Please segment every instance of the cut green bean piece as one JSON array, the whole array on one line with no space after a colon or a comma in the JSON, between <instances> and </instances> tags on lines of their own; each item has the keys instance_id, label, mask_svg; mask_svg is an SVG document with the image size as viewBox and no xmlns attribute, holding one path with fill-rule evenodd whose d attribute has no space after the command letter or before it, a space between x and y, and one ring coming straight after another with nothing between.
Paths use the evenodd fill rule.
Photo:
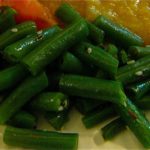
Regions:
<instances>
[{"instance_id":1,"label":"cut green bean piece","mask_svg":"<svg viewBox=\"0 0 150 150\"><path fill-rule=\"evenodd\" d=\"M56 111L54 112L62 111L68 107L69 103L68 97L62 93L60 92L44 92L35 97L35 99L30 103L30 107L33 109L44 111Z\"/></svg>"},{"instance_id":2,"label":"cut green bean piece","mask_svg":"<svg viewBox=\"0 0 150 150\"><path fill-rule=\"evenodd\" d=\"M118 73L116 77L116 79L120 81L124 84L126 85L127 84L132 83L138 81L140 81L142 79L147 79L150 75L150 59L149 59L150 57L149 56L145 56L147 57L144 57L128 65L121 67L118 69Z\"/></svg>"},{"instance_id":3,"label":"cut green bean piece","mask_svg":"<svg viewBox=\"0 0 150 150\"><path fill-rule=\"evenodd\" d=\"M104 31L100 29L93 24L89 22L87 22L89 30L89 34L88 38L93 42L95 43L93 44L99 45L103 43L104 39Z\"/></svg>"},{"instance_id":4,"label":"cut green bean piece","mask_svg":"<svg viewBox=\"0 0 150 150\"><path fill-rule=\"evenodd\" d=\"M5 143L8 145L21 147L34 149L43 150L47 150L51 149L56 150L77 150L78 146L78 134L76 133L63 133L48 131L37 130L21 129L8 126L5 130L3 138L4 143Z\"/></svg>"},{"instance_id":5,"label":"cut green bean piece","mask_svg":"<svg viewBox=\"0 0 150 150\"><path fill-rule=\"evenodd\" d=\"M80 12L78 12L72 7L67 3L64 3L61 5L60 6L56 11L56 13L55 13L58 18L59 18L64 22L68 24L74 23L76 21L81 18L80 14L78 13Z\"/></svg>"},{"instance_id":6,"label":"cut green bean piece","mask_svg":"<svg viewBox=\"0 0 150 150\"><path fill-rule=\"evenodd\" d=\"M102 69L102 70L107 72L111 78L115 78L114 77L117 72L118 66L118 62L119 64L118 60L113 57L105 51L99 47L97 47L91 44L87 43L83 43L78 47L76 49L73 53L81 60L85 62L87 64L91 65L91 64L96 66L100 69Z\"/></svg>"},{"instance_id":7,"label":"cut green bean piece","mask_svg":"<svg viewBox=\"0 0 150 150\"><path fill-rule=\"evenodd\" d=\"M63 72L67 73L78 74L87 74L87 75L91 74L92 70L89 66L87 66L81 62L78 58L69 52L68 52L64 54L61 60L60 68Z\"/></svg>"},{"instance_id":8,"label":"cut green bean piece","mask_svg":"<svg viewBox=\"0 0 150 150\"><path fill-rule=\"evenodd\" d=\"M13 91L12 92L1 104L0 107L0 124L3 124L7 122L15 113L19 111L21 107L22 107L34 96L40 92L48 86L48 81L47 77L45 73L42 73L35 77L29 77L26 79Z\"/></svg>"},{"instance_id":9,"label":"cut green bean piece","mask_svg":"<svg viewBox=\"0 0 150 150\"><path fill-rule=\"evenodd\" d=\"M78 12L70 5L66 3L64 3L57 9L56 14L56 16L62 20L60 21L62 21L68 24L74 23L75 21L82 18ZM89 34L88 38L92 40L94 43L98 45L102 43L104 38L104 31L100 29L93 24L87 21L86 20L89 30Z\"/></svg>"},{"instance_id":10,"label":"cut green bean piece","mask_svg":"<svg viewBox=\"0 0 150 150\"><path fill-rule=\"evenodd\" d=\"M61 31L61 29L57 26L53 26L53 27L43 30L38 31L38 32L24 38L8 46L4 49L3 54L6 59L11 62L17 62L21 61L24 56L30 52L42 42L47 39L53 36L57 33Z\"/></svg>"},{"instance_id":11,"label":"cut green bean piece","mask_svg":"<svg viewBox=\"0 0 150 150\"><path fill-rule=\"evenodd\" d=\"M32 74L35 75L42 70L50 63L54 61L57 57L61 55L63 51L68 49L75 44L83 40L88 34L88 30L87 25L84 20L79 20L73 24L69 27L67 28L63 31L52 38L45 40L41 45L36 48L31 52L23 58L23 63Z\"/></svg>"},{"instance_id":12,"label":"cut green bean piece","mask_svg":"<svg viewBox=\"0 0 150 150\"><path fill-rule=\"evenodd\" d=\"M120 82L108 80L104 80L91 77L82 76L76 75L62 75L60 79L59 86L61 91L69 95L74 96L80 96L80 97L96 99L99 101L108 101L121 104L123 102L124 104L124 98L126 98L122 90L122 86Z\"/></svg>"},{"instance_id":13,"label":"cut green bean piece","mask_svg":"<svg viewBox=\"0 0 150 150\"><path fill-rule=\"evenodd\" d=\"M28 35L32 33L35 33L36 31L36 26L34 22L30 21L26 22L25 22L14 26L6 31L0 35L0 50L3 50L4 48L22 38L23 38Z\"/></svg>"},{"instance_id":14,"label":"cut green bean piece","mask_svg":"<svg viewBox=\"0 0 150 150\"><path fill-rule=\"evenodd\" d=\"M145 80L147 81L143 81L135 84L129 85L130 86L126 87L127 91L133 99L137 100L142 98L149 90L150 92L150 80Z\"/></svg>"},{"instance_id":15,"label":"cut green bean piece","mask_svg":"<svg viewBox=\"0 0 150 150\"><path fill-rule=\"evenodd\" d=\"M146 55L150 55L150 47L145 47L135 46L131 46L130 48L129 46L128 52L132 57L137 59L143 57L148 56Z\"/></svg>"},{"instance_id":16,"label":"cut green bean piece","mask_svg":"<svg viewBox=\"0 0 150 150\"><path fill-rule=\"evenodd\" d=\"M115 137L120 133L125 130L126 130L126 124L120 117L116 119L115 119L109 123L107 124L101 129L103 137L105 140L110 140ZM136 105L137 105L141 108L145 110L148 109L150 109L150 104L149 106L150 102L150 94L148 97L148 95L146 96L140 100L138 101L136 101Z\"/></svg>"},{"instance_id":17,"label":"cut green bean piece","mask_svg":"<svg viewBox=\"0 0 150 150\"><path fill-rule=\"evenodd\" d=\"M102 122L115 116L116 116L116 112L115 112L113 107L111 105L111 108L109 107L99 110L101 109L99 109L93 112L89 112L91 113L85 115L82 119L82 121L86 128L91 128L95 126L96 125L97 125Z\"/></svg>"},{"instance_id":18,"label":"cut green bean piece","mask_svg":"<svg viewBox=\"0 0 150 150\"><path fill-rule=\"evenodd\" d=\"M14 86L27 76L28 73L24 67L20 65L16 65L11 67L10 67L1 71L0 72L0 91L4 91L5 90L13 87Z\"/></svg>"},{"instance_id":19,"label":"cut green bean piece","mask_svg":"<svg viewBox=\"0 0 150 150\"><path fill-rule=\"evenodd\" d=\"M126 124L125 126L124 120L123 122L121 118L116 118L118 119L115 119L109 123L107 124L101 129L103 138L106 140L110 140L117 136L117 135L126 129Z\"/></svg>"},{"instance_id":20,"label":"cut green bean piece","mask_svg":"<svg viewBox=\"0 0 150 150\"><path fill-rule=\"evenodd\" d=\"M100 29L104 30L105 34L106 32L106 36L107 36L113 40L118 44L120 44L120 45L128 48L129 46L133 46L137 45L138 46L142 46L144 43L143 39L137 35L130 31L128 29L121 26L113 22L104 16L98 16L95 21L95 25L99 27Z\"/></svg>"},{"instance_id":21,"label":"cut green bean piece","mask_svg":"<svg viewBox=\"0 0 150 150\"><path fill-rule=\"evenodd\" d=\"M13 8L6 6L1 6L0 9L0 33L4 32L5 31L16 24L15 19L15 15L17 14L16 10L13 9Z\"/></svg>"},{"instance_id":22,"label":"cut green bean piece","mask_svg":"<svg viewBox=\"0 0 150 150\"><path fill-rule=\"evenodd\" d=\"M119 53L119 58L122 65L126 65L126 64L130 63L128 56L125 50L123 48ZM131 61L131 63L132 63L132 62Z\"/></svg>"},{"instance_id":23,"label":"cut green bean piece","mask_svg":"<svg viewBox=\"0 0 150 150\"><path fill-rule=\"evenodd\" d=\"M118 59L118 48L113 44L108 44L105 50L115 58Z\"/></svg>"},{"instance_id":24,"label":"cut green bean piece","mask_svg":"<svg viewBox=\"0 0 150 150\"><path fill-rule=\"evenodd\" d=\"M129 127L138 139L143 145L146 148L150 148L150 123L145 117L143 113L138 110L138 108L128 99L127 98L124 102L124 105L119 105L121 104L116 105L116 109L119 114L123 120Z\"/></svg>"},{"instance_id":25,"label":"cut green bean piece","mask_svg":"<svg viewBox=\"0 0 150 150\"><path fill-rule=\"evenodd\" d=\"M28 129L32 128L35 128L37 124L37 119L34 115L29 113L25 111L20 111L12 117L7 123L8 124L12 126L18 127L21 128L30 128Z\"/></svg>"},{"instance_id":26,"label":"cut green bean piece","mask_svg":"<svg viewBox=\"0 0 150 150\"><path fill-rule=\"evenodd\" d=\"M61 130L61 129L65 123L69 120L69 111L67 110L63 110L65 111L57 112L47 112L45 116L47 120L51 125L51 126L57 130Z\"/></svg>"}]
</instances>

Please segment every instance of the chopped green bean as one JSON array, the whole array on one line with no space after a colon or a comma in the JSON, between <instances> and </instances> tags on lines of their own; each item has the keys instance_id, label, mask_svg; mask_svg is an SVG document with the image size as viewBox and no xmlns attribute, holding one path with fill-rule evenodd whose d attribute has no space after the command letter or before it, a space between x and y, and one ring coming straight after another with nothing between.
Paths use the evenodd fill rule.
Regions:
<instances>
[{"instance_id":1,"label":"chopped green bean","mask_svg":"<svg viewBox=\"0 0 150 150\"><path fill-rule=\"evenodd\" d=\"M62 21L68 24L74 23L75 21L81 18L82 18L78 12L72 7L68 4L67 3L63 3L57 10L56 12L56 16L62 20L60 21ZM93 24L87 21L86 20L89 30L89 34L88 38L91 39L94 43L98 45L102 43L104 38L104 31L100 29Z\"/></svg>"},{"instance_id":2,"label":"chopped green bean","mask_svg":"<svg viewBox=\"0 0 150 150\"><path fill-rule=\"evenodd\" d=\"M60 112L47 112L45 116L48 121L51 125L53 127L57 130L61 130L61 129L65 123L69 120L69 116L67 115L69 115L69 111L68 110L64 110Z\"/></svg>"},{"instance_id":3,"label":"chopped green bean","mask_svg":"<svg viewBox=\"0 0 150 150\"><path fill-rule=\"evenodd\" d=\"M95 25L99 27L100 29L104 30L105 34L106 32L106 36L107 36L113 40L118 44L120 44L120 45L128 48L129 46L133 46L137 45L138 46L142 46L144 43L143 39L137 35L130 31L128 29L121 26L113 22L104 16L98 16L95 21Z\"/></svg>"},{"instance_id":4,"label":"chopped green bean","mask_svg":"<svg viewBox=\"0 0 150 150\"><path fill-rule=\"evenodd\" d=\"M66 50L75 44L81 41L88 35L88 30L87 25L84 20L79 20L63 31L59 33L55 36L52 38L45 40L41 45L34 49L34 50L24 57L23 61L22 61L23 63L32 74L35 75L42 70L50 63L54 61L57 57L61 55L64 50Z\"/></svg>"},{"instance_id":5,"label":"chopped green bean","mask_svg":"<svg viewBox=\"0 0 150 150\"><path fill-rule=\"evenodd\" d=\"M124 102L124 105L119 105L121 104L116 105L116 109L119 114L123 120L129 127L138 139L143 145L146 148L150 148L150 123L145 117L143 113L138 110L138 108L128 99L127 98Z\"/></svg>"},{"instance_id":6,"label":"chopped green bean","mask_svg":"<svg viewBox=\"0 0 150 150\"><path fill-rule=\"evenodd\" d=\"M48 82L47 77L45 73L42 73L35 77L29 77L26 79L13 91L12 92L0 105L0 124L3 124L7 122L16 112L20 110L20 108L24 106L26 102L27 102L34 96L40 92L45 88L48 86Z\"/></svg>"},{"instance_id":7,"label":"chopped green bean","mask_svg":"<svg viewBox=\"0 0 150 150\"><path fill-rule=\"evenodd\" d=\"M106 48L104 49L115 58L118 59L118 48L113 44L108 44Z\"/></svg>"},{"instance_id":8,"label":"chopped green bean","mask_svg":"<svg viewBox=\"0 0 150 150\"><path fill-rule=\"evenodd\" d=\"M7 144L13 146L17 146L21 147L34 149L47 150L51 149L56 150L77 150L78 144L78 134L74 133L63 133L48 131L37 130L21 129L8 126L5 130L3 138L3 141Z\"/></svg>"},{"instance_id":9,"label":"chopped green bean","mask_svg":"<svg viewBox=\"0 0 150 150\"><path fill-rule=\"evenodd\" d=\"M147 81L144 81L130 85L126 87L127 91L134 100L136 100L141 99L149 90L150 92L150 80L145 80Z\"/></svg>"},{"instance_id":10,"label":"chopped green bean","mask_svg":"<svg viewBox=\"0 0 150 150\"><path fill-rule=\"evenodd\" d=\"M25 111L20 111L12 117L7 123L8 124L16 127L23 128L35 128L37 124L37 119L34 115L29 113Z\"/></svg>"},{"instance_id":11,"label":"chopped green bean","mask_svg":"<svg viewBox=\"0 0 150 150\"><path fill-rule=\"evenodd\" d=\"M110 140L120 133L121 132L125 130L126 128L126 126L124 122L121 118L116 118L118 119L115 119L109 123L107 124L101 129L103 138L106 140Z\"/></svg>"},{"instance_id":12,"label":"chopped green bean","mask_svg":"<svg viewBox=\"0 0 150 150\"><path fill-rule=\"evenodd\" d=\"M122 65L124 65L128 64L129 59L127 54L125 50L123 48L119 53L119 58Z\"/></svg>"},{"instance_id":13,"label":"chopped green bean","mask_svg":"<svg viewBox=\"0 0 150 150\"><path fill-rule=\"evenodd\" d=\"M122 86L120 82L109 80L104 80L91 77L82 76L76 75L62 75L60 79L59 86L61 91L69 95L74 96L80 96L80 97L96 99L99 101L108 101L116 103L124 103L124 99L126 98L122 90Z\"/></svg>"},{"instance_id":14,"label":"chopped green bean","mask_svg":"<svg viewBox=\"0 0 150 150\"><path fill-rule=\"evenodd\" d=\"M13 66L5 69L1 71L0 72L0 91L4 91L5 90L13 87L14 86L27 76L28 72L26 71L24 67L18 64L18 65Z\"/></svg>"},{"instance_id":15,"label":"chopped green bean","mask_svg":"<svg viewBox=\"0 0 150 150\"><path fill-rule=\"evenodd\" d=\"M136 57L136 59L147 56L148 55L150 55L150 47L145 47L135 46L131 46L130 48L129 46L128 53L135 59Z\"/></svg>"},{"instance_id":16,"label":"chopped green bean","mask_svg":"<svg viewBox=\"0 0 150 150\"><path fill-rule=\"evenodd\" d=\"M57 33L61 31L61 29L57 26L53 26L53 27L43 30L38 31L38 32L28 36L8 46L4 49L3 54L8 61L13 62L17 62L21 61L24 56L30 52L42 42L47 39L53 36Z\"/></svg>"},{"instance_id":17,"label":"chopped green bean","mask_svg":"<svg viewBox=\"0 0 150 150\"><path fill-rule=\"evenodd\" d=\"M118 62L119 64L118 60L113 57L108 53L99 47L97 47L91 44L87 43L83 43L73 51L73 52L76 56L87 64L91 65L91 64L96 66L100 69L101 69L106 72L108 73L111 78L115 78L114 77L117 72L118 66Z\"/></svg>"},{"instance_id":18,"label":"chopped green bean","mask_svg":"<svg viewBox=\"0 0 150 150\"><path fill-rule=\"evenodd\" d=\"M69 52L68 52L64 54L62 59L61 60L60 68L63 72L67 73L78 74L91 74L92 70L89 66L87 66L81 62L78 58Z\"/></svg>"},{"instance_id":19,"label":"chopped green bean","mask_svg":"<svg viewBox=\"0 0 150 150\"><path fill-rule=\"evenodd\" d=\"M116 116L116 113L113 107L109 105L110 107L102 109L103 110L99 110L99 109L93 112L89 112L91 113L85 115L82 119L82 121L86 128L90 128L93 127L98 124L102 122L115 116Z\"/></svg>"},{"instance_id":20,"label":"chopped green bean","mask_svg":"<svg viewBox=\"0 0 150 150\"><path fill-rule=\"evenodd\" d=\"M6 6L1 6L0 9L0 33L4 32L5 31L16 24L15 19L15 15L17 14L16 10L13 9L13 8Z\"/></svg>"},{"instance_id":21,"label":"chopped green bean","mask_svg":"<svg viewBox=\"0 0 150 150\"><path fill-rule=\"evenodd\" d=\"M2 50L9 45L13 43L22 38L23 38L29 34L37 32L36 31L36 26L34 22L30 21L26 22L24 22L20 24L14 26L6 31L0 35L0 50Z\"/></svg>"},{"instance_id":22,"label":"chopped green bean","mask_svg":"<svg viewBox=\"0 0 150 150\"><path fill-rule=\"evenodd\" d=\"M68 97L62 93L60 92L44 92L35 97L33 101L30 104L30 106L32 109L44 111L56 111L54 112L62 111L68 107L69 103Z\"/></svg>"},{"instance_id":23,"label":"chopped green bean","mask_svg":"<svg viewBox=\"0 0 150 150\"><path fill-rule=\"evenodd\" d=\"M140 81L142 79L147 79L149 77L150 73L150 61L149 56L145 56L147 57L144 57L136 61L133 61L131 64L127 65L124 66L119 68L118 70L118 74L116 75L116 79L120 81L124 84L126 85L127 84L132 83L138 81Z\"/></svg>"},{"instance_id":24,"label":"chopped green bean","mask_svg":"<svg viewBox=\"0 0 150 150\"><path fill-rule=\"evenodd\" d=\"M80 98L76 98L75 105L78 111L82 113L82 114L86 114L92 111L98 107L99 108L103 108L106 102L100 101L95 100L95 99L82 98L78 97Z\"/></svg>"}]
</instances>

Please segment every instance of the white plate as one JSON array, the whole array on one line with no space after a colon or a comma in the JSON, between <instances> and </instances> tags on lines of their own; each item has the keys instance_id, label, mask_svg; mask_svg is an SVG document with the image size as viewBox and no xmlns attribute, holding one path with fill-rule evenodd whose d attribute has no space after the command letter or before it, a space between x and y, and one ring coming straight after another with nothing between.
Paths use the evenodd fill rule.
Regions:
<instances>
[{"instance_id":1,"label":"white plate","mask_svg":"<svg viewBox=\"0 0 150 150\"><path fill-rule=\"evenodd\" d=\"M136 138L129 129L123 132L111 141L104 141L102 137L100 132L100 128L106 124L106 122L99 125L94 128L90 129L86 129L83 125L81 121L82 116L75 110L72 110L71 114L70 115L70 121L64 126L63 131L66 132L78 132L80 136L79 137L79 146L78 150L130 150L144 150L143 146L140 144ZM9 147L3 143L2 137L5 126L0 126L0 150L24 150L20 148ZM40 120L39 121L39 128L42 129L53 130L51 126L42 119ZM149 120L150 120L150 111L146 113Z\"/></svg>"}]
</instances>

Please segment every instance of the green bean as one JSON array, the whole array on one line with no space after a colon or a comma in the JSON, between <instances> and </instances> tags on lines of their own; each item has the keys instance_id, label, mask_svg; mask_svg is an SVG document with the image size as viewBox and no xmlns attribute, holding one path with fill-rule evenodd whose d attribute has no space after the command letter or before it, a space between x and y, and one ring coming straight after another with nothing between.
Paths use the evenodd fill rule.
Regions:
<instances>
[{"instance_id":1,"label":"green bean","mask_svg":"<svg viewBox=\"0 0 150 150\"><path fill-rule=\"evenodd\" d=\"M145 47L135 46L131 46L130 48L129 46L128 53L135 59L136 59L147 56L148 55L150 55L150 47Z\"/></svg>"},{"instance_id":2,"label":"green bean","mask_svg":"<svg viewBox=\"0 0 150 150\"><path fill-rule=\"evenodd\" d=\"M34 22L30 21L26 22L25 22L14 26L6 31L0 35L0 50L2 50L9 45L13 43L22 38L23 38L29 34L36 32L36 26Z\"/></svg>"},{"instance_id":3,"label":"green bean","mask_svg":"<svg viewBox=\"0 0 150 150\"><path fill-rule=\"evenodd\" d=\"M68 24L74 23L75 21L81 18L80 14L78 13L80 12L78 12L72 7L67 3L63 3L63 4L59 6L59 7L56 11L55 13L58 18L59 18L64 22Z\"/></svg>"},{"instance_id":4,"label":"green bean","mask_svg":"<svg viewBox=\"0 0 150 150\"><path fill-rule=\"evenodd\" d=\"M33 149L47 150L51 149L56 150L77 150L78 144L78 134L74 133L63 133L48 131L37 130L21 129L8 126L5 130L3 138L4 143L5 143L8 145L16 146L21 147Z\"/></svg>"},{"instance_id":5,"label":"green bean","mask_svg":"<svg viewBox=\"0 0 150 150\"><path fill-rule=\"evenodd\" d=\"M60 79L59 86L61 91L69 95L74 96L80 96L80 97L96 99L99 101L108 101L116 103L124 103L124 98L126 98L122 90L122 86L121 86L120 82L108 80L104 80L91 77L82 76L76 75L62 75Z\"/></svg>"},{"instance_id":6,"label":"green bean","mask_svg":"<svg viewBox=\"0 0 150 150\"><path fill-rule=\"evenodd\" d=\"M34 96L40 92L45 88L48 86L48 82L47 77L45 73L42 73L35 77L29 77L22 82L16 89L12 91L12 93L1 103L0 108L0 124L3 124L7 122L16 112L20 110L20 108Z\"/></svg>"},{"instance_id":7,"label":"green bean","mask_svg":"<svg viewBox=\"0 0 150 150\"><path fill-rule=\"evenodd\" d=\"M126 123L120 118L118 118L112 121L106 125L101 129L103 137L105 140L110 140L120 133L124 130L126 129ZM144 109L144 110L149 109L150 109L150 104L149 106L150 100L150 95L148 95L144 97L143 98L136 101L135 102L138 107Z\"/></svg>"},{"instance_id":8,"label":"green bean","mask_svg":"<svg viewBox=\"0 0 150 150\"><path fill-rule=\"evenodd\" d=\"M74 23L75 21L81 18L82 18L78 12L70 5L66 3L64 3L57 9L56 14L56 16L62 20L60 21L62 21L68 24ZM96 45L97 43L97 45L102 43L104 38L104 31L98 28L93 24L87 21L86 20L89 30L89 34L88 38L92 40Z\"/></svg>"},{"instance_id":9,"label":"green bean","mask_svg":"<svg viewBox=\"0 0 150 150\"><path fill-rule=\"evenodd\" d=\"M57 26L53 26L53 27L43 30L38 31L38 32L24 38L6 47L3 52L6 59L11 62L17 62L21 61L22 58L36 47L40 44L41 44L41 42L53 36L60 31L62 30Z\"/></svg>"},{"instance_id":10,"label":"green bean","mask_svg":"<svg viewBox=\"0 0 150 150\"><path fill-rule=\"evenodd\" d=\"M95 21L95 25L102 29L107 34L105 35L109 37L113 40L118 44L120 44L122 46L126 47L138 45L136 46L142 46L144 43L143 39L134 33L128 30L128 29L121 26L113 22L104 16L98 16Z\"/></svg>"},{"instance_id":11,"label":"green bean","mask_svg":"<svg viewBox=\"0 0 150 150\"><path fill-rule=\"evenodd\" d=\"M62 59L61 60L60 68L63 72L67 73L78 74L91 74L92 71L90 67L85 65L86 64L83 64L76 56L75 57L72 53L68 52L64 54Z\"/></svg>"},{"instance_id":12,"label":"green bean","mask_svg":"<svg viewBox=\"0 0 150 150\"><path fill-rule=\"evenodd\" d=\"M150 80L145 80L147 81L144 81L130 85L127 87L126 86L127 91L131 96L132 98L136 100L141 99L149 90L150 92Z\"/></svg>"},{"instance_id":13,"label":"green bean","mask_svg":"<svg viewBox=\"0 0 150 150\"><path fill-rule=\"evenodd\" d=\"M51 125L51 126L57 130L61 130L61 129L65 123L69 120L69 116L67 115L69 115L69 111L68 110L64 110L60 112L47 112L45 116L48 121Z\"/></svg>"},{"instance_id":14,"label":"green bean","mask_svg":"<svg viewBox=\"0 0 150 150\"><path fill-rule=\"evenodd\" d=\"M125 124L122 120L121 118L116 118L118 119L115 119L109 123L107 124L101 129L103 138L106 140L111 140L112 139L121 132L125 130L126 129L126 125Z\"/></svg>"},{"instance_id":15,"label":"green bean","mask_svg":"<svg viewBox=\"0 0 150 150\"><path fill-rule=\"evenodd\" d=\"M138 81L142 80L140 79L145 79L149 77L150 73L150 61L149 56L145 56L147 57L144 57L136 61L132 61L132 63L119 68L118 70L118 74L116 75L116 79L120 81L124 84L126 85L127 84L132 83Z\"/></svg>"},{"instance_id":16,"label":"green bean","mask_svg":"<svg viewBox=\"0 0 150 150\"><path fill-rule=\"evenodd\" d=\"M62 93L60 92L44 92L35 97L33 101L31 102L30 106L32 109L44 111L56 111L54 112L62 111L68 107L69 103L68 97Z\"/></svg>"},{"instance_id":17,"label":"green bean","mask_svg":"<svg viewBox=\"0 0 150 150\"><path fill-rule=\"evenodd\" d=\"M75 105L78 111L82 113L82 114L86 114L92 111L98 107L99 108L105 107L104 106L106 102L100 101L95 100L95 99L82 98L78 97L80 98L76 98Z\"/></svg>"},{"instance_id":18,"label":"green bean","mask_svg":"<svg viewBox=\"0 0 150 150\"><path fill-rule=\"evenodd\" d=\"M103 43L104 39L104 35L105 35L103 30L100 29L93 24L89 22L87 22L89 30L89 34L88 38L91 39L92 42L94 42L94 44L99 45Z\"/></svg>"},{"instance_id":19,"label":"green bean","mask_svg":"<svg viewBox=\"0 0 150 150\"><path fill-rule=\"evenodd\" d=\"M16 24L14 16L18 13L12 8L7 6L1 6L0 9L0 33L1 33L5 31L9 28L15 25Z\"/></svg>"},{"instance_id":20,"label":"green bean","mask_svg":"<svg viewBox=\"0 0 150 150\"><path fill-rule=\"evenodd\" d=\"M129 63L127 62L130 62L127 54L125 50L122 49L119 53L119 58L122 65L125 65Z\"/></svg>"},{"instance_id":21,"label":"green bean","mask_svg":"<svg viewBox=\"0 0 150 150\"><path fill-rule=\"evenodd\" d=\"M79 20L63 31L52 38L45 41L39 46L36 48L34 50L24 57L23 61L22 61L23 63L32 74L35 75L46 67L46 65L47 65L52 62L65 50L66 50L72 46L80 41L82 41L88 34L88 29L86 24L83 20Z\"/></svg>"},{"instance_id":22,"label":"green bean","mask_svg":"<svg viewBox=\"0 0 150 150\"><path fill-rule=\"evenodd\" d=\"M89 112L91 113L85 115L82 119L82 121L86 128L91 128L100 123L115 116L116 116L116 112L115 112L113 107L111 105L111 109L110 107L102 109L102 110L99 109L93 112Z\"/></svg>"},{"instance_id":23,"label":"green bean","mask_svg":"<svg viewBox=\"0 0 150 150\"><path fill-rule=\"evenodd\" d=\"M119 51L117 47L113 44L108 44L106 48L104 49L115 58L118 59L118 51Z\"/></svg>"},{"instance_id":24,"label":"green bean","mask_svg":"<svg viewBox=\"0 0 150 150\"><path fill-rule=\"evenodd\" d=\"M76 49L73 53L80 59L85 62L85 63L94 65L106 72L108 73L111 78L115 78L114 77L117 72L118 66L118 62L119 64L118 60L113 57L105 51L99 47L97 47L91 44L87 43L83 43L78 47Z\"/></svg>"},{"instance_id":25,"label":"green bean","mask_svg":"<svg viewBox=\"0 0 150 150\"><path fill-rule=\"evenodd\" d=\"M129 127L141 143L142 143L145 148L150 148L150 123L145 117L142 112L141 113L139 109L138 111L138 109L130 100L126 99L124 102L124 105L117 104L116 107L116 109L119 114L123 120Z\"/></svg>"},{"instance_id":26,"label":"green bean","mask_svg":"<svg viewBox=\"0 0 150 150\"><path fill-rule=\"evenodd\" d=\"M0 72L0 91L3 91L7 89L11 88L21 81L21 80L25 78L28 73L23 66L22 66L18 64L18 65L13 66L5 69L1 71Z\"/></svg>"},{"instance_id":27,"label":"green bean","mask_svg":"<svg viewBox=\"0 0 150 150\"><path fill-rule=\"evenodd\" d=\"M29 113L25 111L20 111L12 117L7 123L8 124L16 127L23 128L35 128L37 124L37 119L34 115Z\"/></svg>"}]
</instances>

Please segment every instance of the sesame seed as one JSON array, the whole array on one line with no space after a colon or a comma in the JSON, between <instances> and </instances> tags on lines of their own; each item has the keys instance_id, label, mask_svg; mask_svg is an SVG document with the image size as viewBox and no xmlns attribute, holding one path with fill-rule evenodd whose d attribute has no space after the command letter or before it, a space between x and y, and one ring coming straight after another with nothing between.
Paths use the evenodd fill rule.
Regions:
<instances>
[{"instance_id":1,"label":"sesame seed","mask_svg":"<svg viewBox=\"0 0 150 150\"><path fill-rule=\"evenodd\" d=\"M16 28L12 28L11 31L14 32L18 32L18 29Z\"/></svg>"},{"instance_id":2,"label":"sesame seed","mask_svg":"<svg viewBox=\"0 0 150 150\"><path fill-rule=\"evenodd\" d=\"M143 72L141 71L139 71L134 74L138 76L144 75L143 74Z\"/></svg>"},{"instance_id":3,"label":"sesame seed","mask_svg":"<svg viewBox=\"0 0 150 150\"><path fill-rule=\"evenodd\" d=\"M127 64L131 64L135 63L135 60L131 60L127 62Z\"/></svg>"},{"instance_id":4,"label":"sesame seed","mask_svg":"<svg viewBox=\"0 0 150 150\"><path fill-rule=\"evenodd\" d=\"M92 52L92 48L89 47L87 50L88 54L91 54Z\"/></svg>"},{"instance_id":5,"label":"sesame seed","mask_svg":"<svg viewBox=\"0 0 150 150\"><path fill-rule=\"evenodd\" d=\"M62 111L64 109L63 106L60 106L58 110L58 111Z\"/></svg>"}]
</instances>

